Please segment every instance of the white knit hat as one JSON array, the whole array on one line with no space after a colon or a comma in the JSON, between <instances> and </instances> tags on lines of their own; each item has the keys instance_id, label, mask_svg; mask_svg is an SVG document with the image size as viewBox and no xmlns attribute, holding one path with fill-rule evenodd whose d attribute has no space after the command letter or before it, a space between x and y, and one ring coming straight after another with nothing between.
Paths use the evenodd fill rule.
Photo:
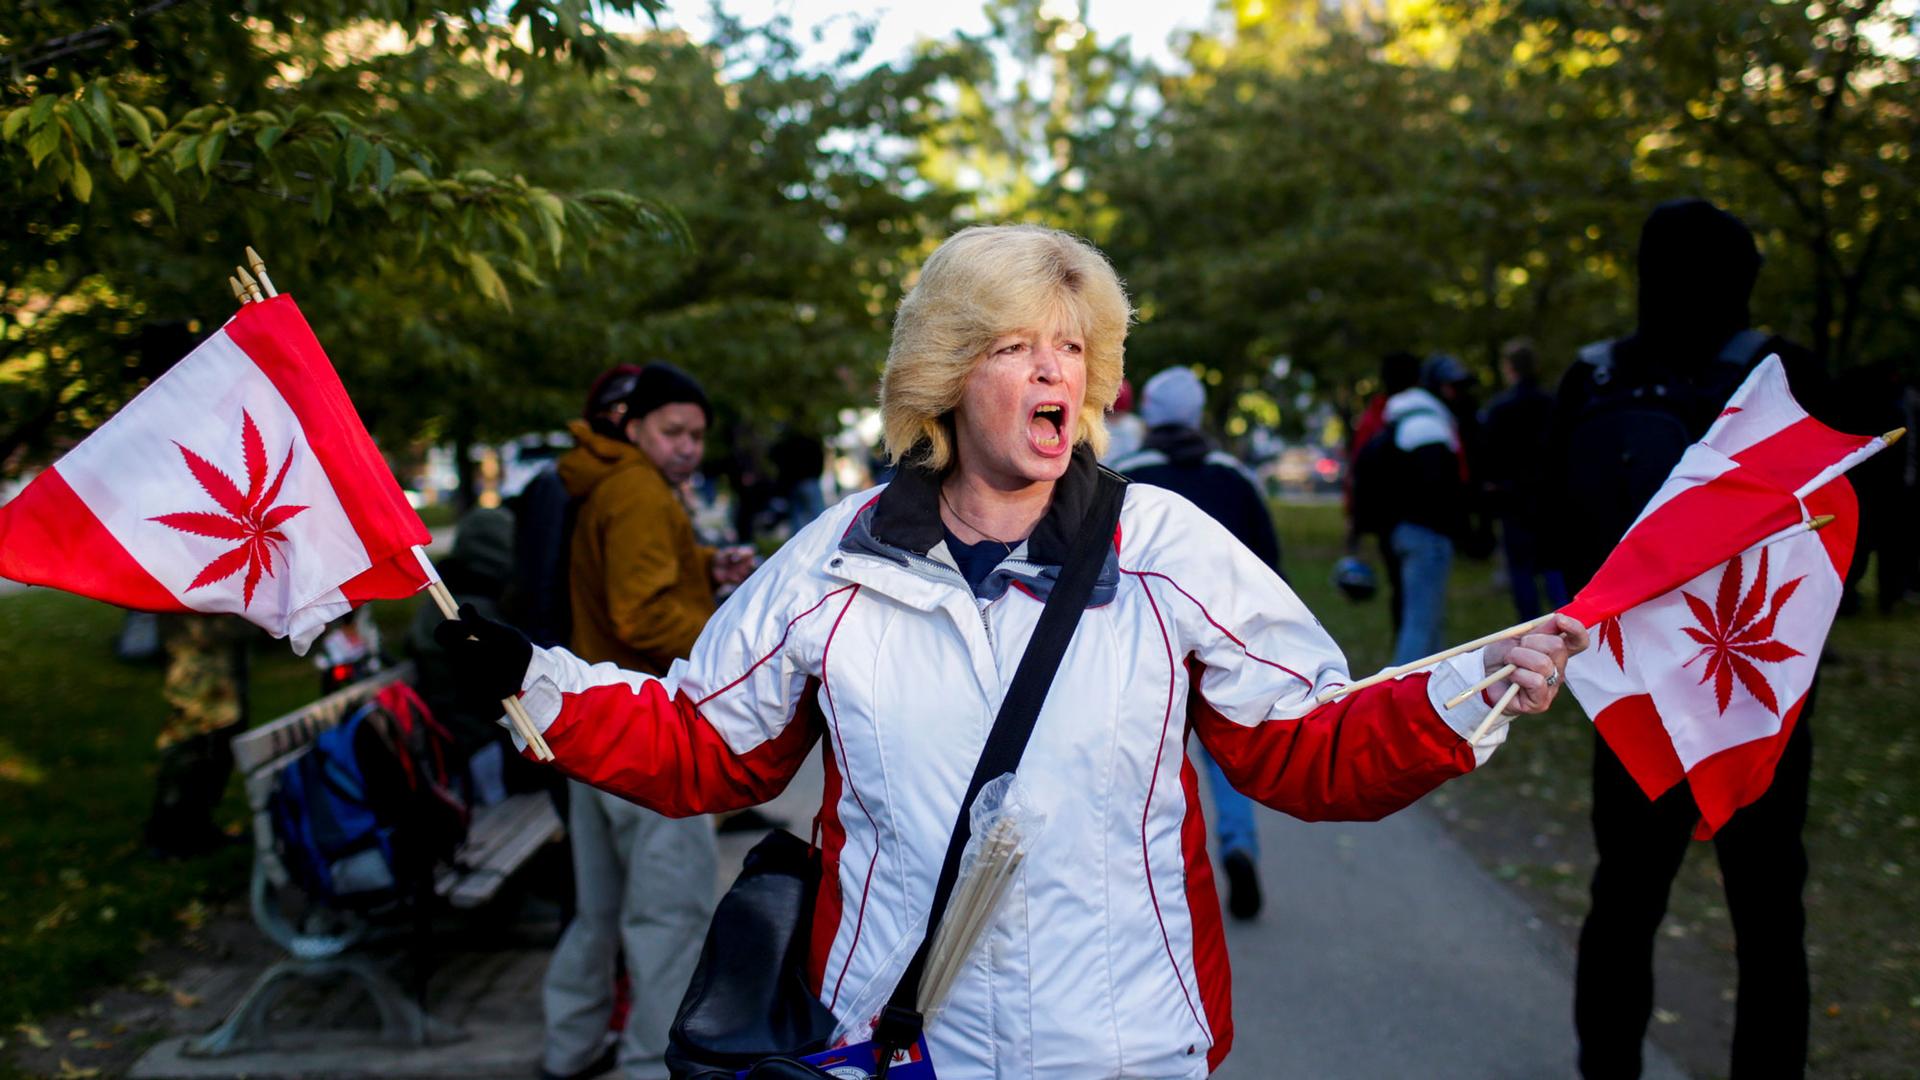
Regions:
<instances>
[{"instance_id":1,"label":"white knit hat","mask_svg":"<svg viewBox=\"0 0 1920 1080\"><path fill-rule=\"evenodd\" d=\"M1205 388L1190 367L1176 366L1160 371L1144 384L1138 415L1148 428L1172 425L1194 428L1200 427L1205 403Z\"/></svg>"}]
</instances>

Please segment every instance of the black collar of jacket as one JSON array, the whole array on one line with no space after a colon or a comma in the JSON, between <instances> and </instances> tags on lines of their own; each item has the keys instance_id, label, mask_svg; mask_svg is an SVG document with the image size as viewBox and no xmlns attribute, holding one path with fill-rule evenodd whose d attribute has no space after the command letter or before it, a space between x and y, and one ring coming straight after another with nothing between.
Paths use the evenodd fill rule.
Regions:
<instances>
[{"instance_id":1,"label":"black collar of jacket","mask_svg":"<svg viewBox=\"0 0 1920 1080\"><path fill-rule=\"evenodd\" d=\"M869 528L875 540L924 556L943 539L944 530L939 510L940 473L910 461L903 462L875 505ZM1103 471L1090 448L1083 443L1073 450L1067 471L1056 484L1050 506L1027 541L1027 561L1041 565L1064 565L1074 536L1092 505L1098 480Z\"/></svg>"}]
</instances>

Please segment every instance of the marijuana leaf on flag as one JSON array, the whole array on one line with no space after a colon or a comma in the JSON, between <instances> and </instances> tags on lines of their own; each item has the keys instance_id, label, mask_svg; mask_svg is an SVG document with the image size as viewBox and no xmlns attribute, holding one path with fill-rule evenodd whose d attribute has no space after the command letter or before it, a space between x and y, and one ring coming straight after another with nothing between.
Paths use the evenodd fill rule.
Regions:
<instances>
[{"instance_id":1,"label":"marijuana leaf on flag","mask_svg":"<svg viewBox=\"0 0 1920 1080\"><path fill-rule=\"evenodd\" d=\"M292 446L269 488L261 490L265 477L264 446L252 416L243 409L242 445L249 486L244 496L222 471L185 446L175 443L192 475L225 513L179 512L154 516L152 520L187 533L218 539L240 541L239 545L221 554L206 565L188 587L189 591L222 581L245 568L243 607L249 606L262 572L273 577L273 556L277 545L288 543L288 537L279 527L308 508L303 505L274 505L294 456Z\"/></svg>"}]
</instances>

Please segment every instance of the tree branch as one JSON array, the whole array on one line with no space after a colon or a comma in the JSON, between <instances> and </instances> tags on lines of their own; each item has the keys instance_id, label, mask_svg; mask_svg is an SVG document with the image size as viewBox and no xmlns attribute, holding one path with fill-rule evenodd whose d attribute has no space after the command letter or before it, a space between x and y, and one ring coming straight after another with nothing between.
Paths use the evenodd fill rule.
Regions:
<instances>
[{"instance_id":1,"label":"tree branch","mask_svg":"<svg viewBox=\"0 0 1920 1080\"><path fill-rule=\"evenodd\" d=\"M86 30L40 42L21 51L32 54L22 58L21 52L0 57L0 70L9 71L15 79L64 57L105 47L124 36L125 31L134 23L185 3L190 0L154 0L144 7L137 9L124 18L100 23Z\"/></svg>"}]
</instances>

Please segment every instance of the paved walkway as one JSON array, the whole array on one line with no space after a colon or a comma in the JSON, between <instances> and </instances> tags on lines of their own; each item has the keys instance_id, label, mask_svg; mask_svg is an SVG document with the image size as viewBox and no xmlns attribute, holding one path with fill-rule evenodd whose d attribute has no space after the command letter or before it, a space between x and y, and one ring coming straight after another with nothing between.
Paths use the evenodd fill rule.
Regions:
<instances>
[{"instance_id":1,"label":"paved walkway","mask_svg":"<svg viewBox=\"0 0 1920 1080\"><path fill-rule=\"evenodd\" d=\"M1259 921L1227 924L1235 979L1236 1047L1217 1077L1230 1080L1410 1077L1512 1080L1571 1077L1571 956L1561 937L1540 922L1514 893L1481 870L1436 820L1417 807L1376 825L1307 825L1265 811L1259 815L1268 906ZM433 978L430 997L436 1015L469 1031L470 1038L442 1047L398 1053L372 1050L351 1028L354 1006L318 994L284 1008L288 1024L336 1028L274 1052L208 1061L180 1057L180 1037L160 1043L134 1066L135 1077L314 1076L530 1077L539 1045L537 985L546 955L535 930L523 930L520 942L456 955ZM264 963L257 949L237 962L189 973L181 982L205 1000L202 1023L216 1019ZM803 832L819 799L819 770L809 767L770 810ZM1649 1048L1648 1080L1684 1080L1667 1056ZM723 865L728 876L754 837L723 837Z\"/></svg>"}]
</instances>

